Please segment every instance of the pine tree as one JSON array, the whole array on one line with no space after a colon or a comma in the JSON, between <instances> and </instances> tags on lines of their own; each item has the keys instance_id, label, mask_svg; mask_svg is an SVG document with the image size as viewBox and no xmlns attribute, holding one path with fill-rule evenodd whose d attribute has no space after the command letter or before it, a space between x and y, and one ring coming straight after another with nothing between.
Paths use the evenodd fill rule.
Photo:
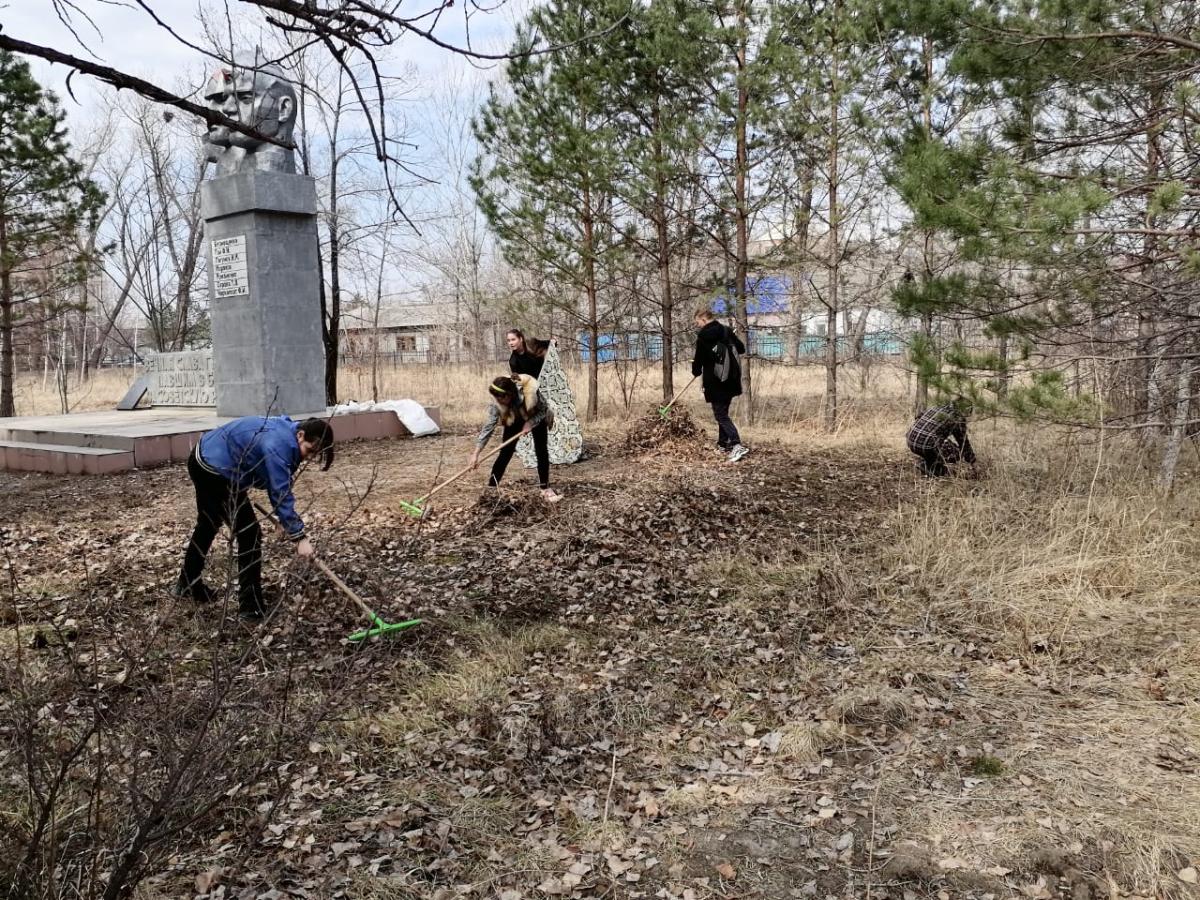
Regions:
<instances>
[{"instance_id":1,"label":"pine tree","mask_svg":"<svg viewBox=\"0 0 1200 900\"><path fill-rule=\"evenodd\" d=\"M977 391L980 400L1017 413L1075 422L1104 413L1108 428L1130 425L1142 438L1165 437L1159 479L1170 484L1187 424L1200 347L1195 330L1200 233L1200 159L1194 151L1194 123L1200 113L1194 79L1200 11L1195 3L1171 0L1134 4L1117 0L1007 0L970 9L969 25L949 65L992 103L976 134L955 142L909 142L902 152L900 189L919 220L956 239L975 266L950 280L907 286L897 299L911 307L978 316L995 336L1039 348L1040 358L1023 362L1028 372L1020 388L1005 396L1011 365L1005 354L972 354L955 347L941 367L926 359L927 373L959 392ZM1103 398L1071 397L1054 347L1079 348L1069 352L1125 355L1127 374Z\"/></svg>"},{"instance_id":2,"label":"pine tree","mask_svg":"<svg viewBox=\"0 0 1200 900\"><path fill-rule=\"evenodd\" d=\"M13 333L26 317L26 309L39 302L48 316L61 313L51 299L86 276L90 257L75 246L77 229L93 231L104 197L98 188L84 176L81 164L72 157L61 111L53 94L43 89L33 77L28 64L8 52L0 51L0 417L14 415L15 350Z\"/></svg>"},{"instance_id":3,"label":"pine tree","mask_svg":"<svg viewBox=\"0 0 1200 900\"><path fill-rule=\"evenodd\" d=\"M649 227L633 230L656 271L662 353L663 398L668 401L674 394L673 369L675 358L676 306L681 297L681 278L686 261L702 242L696 226L700 152L713 125L712 109L705 103L705 85L716 75L721 60L713 18L704 7L688 0L652 0L647 5L631 8L629 26L618 34L624 42L618 54L628 65L611 86L611 95L620 113L619 137L622 154L629 164L622 169L617 188L633 214ZM684 310L684 330L690 319L690 311Z\"/></svg>"},{"instance_id":4,"label":"pine tree","mask_svg":"<svg viewBox=\"0 0 1200 900\"><path fill-rule=\"evenodd\" d=\"M946 185L941 178L955 173L924 164L927 157L914 149L934 147L954 141L976 102L963 79L948 64L961 43L970 0L888 0L879 7L878 19L889 62L888 92L899 101L901 115L897 130L886 142L893 155L888 177L893 186L903 184L916 220L910 229L919 252L902 285L903 311L918 316L921 325L916 341L919 357L937 357L932 328L937 305L922 302L921 290L934 288L934 281L953 271L956 260L953 240L923 217L912 194L940 196L955 185ZM929 404L929 362L917 366L917 387L913 412L922 413Z\"/></svg>"},{"instance_id":5,"label":"pine tree","mask_svg":"<svg viewBox=\"0 0 1200 900\"><path fill-rule=\"evenodd\" d=\"M624 3L557 0L535 8L518 30L514 59L508 66L505 88L494 86L474 125L482 153L471 179L479 204L510 263L550 285L552 303L586 326L589 355L588 419L598 416L598 360L605 315L602 295L606 289L604 273L625 244L615 225L621 211L614 209L615 184L622 161L618 151L617 126L608 88L624 61L613 55L607 36L628 21ZM530 52L546 46L560 47L551 55ZM585 300L581 315L578 300Z\"/></svg>"},{"instance_id":6,"label":"pine tree","mask_svg":"<svg viewBox=\"0 0 1200 900\"><path fill-rule=\"evenodd\" d=\"M879 90L883 64L875 1L862 0L825 0L792 6L773 7L766 39L758 58L760 77L770 79L759 103L776 170L772 175L781 195L791 195L790 212L778 218L791 228L778 259L810 273L821 273L818 299L825 311L825 357L824 426L831 431L837 427L839 408L838 373L847 360L840 351L839 319L845 320L854 301L841 293L853 242L862 240L860 223L880 204L878 150L893 118L891 98ZM822 224L825 232L811 240Z\"/></svg>"}]
</instances>

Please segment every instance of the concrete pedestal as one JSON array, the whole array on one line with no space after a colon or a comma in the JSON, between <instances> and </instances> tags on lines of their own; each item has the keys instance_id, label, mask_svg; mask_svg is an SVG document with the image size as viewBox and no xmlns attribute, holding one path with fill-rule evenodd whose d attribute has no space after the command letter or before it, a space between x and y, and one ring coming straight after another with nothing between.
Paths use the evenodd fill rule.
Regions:
<instances>
[{"instance_id":1,"label":"concrete pedestal","mask_svg":"<svg viewBox=\"0 0 1200 900\"><path fill-rule=\"evenodd\" d=\"M215 178L201 184L201 204L209 263L209 289L217 415L224 417L301 413L325 407L324 364L319 298L319 256L315 181L308 176L262 171L250 171Z\"/></svg>"}]
</instances>

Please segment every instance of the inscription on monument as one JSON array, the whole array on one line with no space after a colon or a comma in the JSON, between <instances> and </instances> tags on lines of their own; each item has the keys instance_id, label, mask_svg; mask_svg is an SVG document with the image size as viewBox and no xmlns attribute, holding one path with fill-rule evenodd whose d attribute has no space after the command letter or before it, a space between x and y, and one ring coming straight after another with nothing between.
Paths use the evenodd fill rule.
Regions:
<instances>
[{"instance_id":1,"label":"inscription on monument","mask_svg":"<svg viewBox=\"0 0 1200 900\"><path fill-rule=\"evenodd\" d=\"M212 350L162 353L155 356L150 364L152 402L154 406L216 406L215 382Z\"/></svg>"},{"instance_id":2,"label":"inscription on monument","mask_svg":"<svg viewBox=\"0 0 1200 900\"><path fill-rule=\"evenodd\" d=\"M232 237L211 240L212 274L215 298L245 296L249 294L246 243L245 234Z\"/></svg>"}]
</instances>

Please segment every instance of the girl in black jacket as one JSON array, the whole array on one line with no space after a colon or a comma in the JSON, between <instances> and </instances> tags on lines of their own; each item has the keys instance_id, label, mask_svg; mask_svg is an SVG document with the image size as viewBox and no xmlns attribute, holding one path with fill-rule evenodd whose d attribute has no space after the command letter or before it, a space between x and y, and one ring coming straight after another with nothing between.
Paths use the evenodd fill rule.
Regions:
<instances>
[{"instance_id":1,"label":"girl in black jacket","mask_svg":"<svg viewBox=\"0 0 1200 900\"><path fill-rule=\"evenodd\" d=\"M705 399L711 406L718 428L718 450L729 454L729 462L738 462L751 451L740 442L740 435L729 415L730 402L742 393L740 364L737 356L745 353L745 346L732 330L718 322L710 308L706 305L698 309L693 320L698 333L692 371L694 376L702 376L702 386ZM726 353L737 350L731 359L730 371L723 381L714 370L724 348Z\"/></svg>"},{"instance_id":2,"label":"girl in black jacket","mask_svg":"<svg viewBox=\"0 0 1200 900\"><path fill-rule=\"evenodd\" d=\"M506 334L506 342L511 352L510 359L510 372L515 375L519 374L528 375L534 378L540 378L541 371L548 346L548 342L540 339L526 339L522 331L514 328L509 330Z\"/></svg>"}]
</instances>

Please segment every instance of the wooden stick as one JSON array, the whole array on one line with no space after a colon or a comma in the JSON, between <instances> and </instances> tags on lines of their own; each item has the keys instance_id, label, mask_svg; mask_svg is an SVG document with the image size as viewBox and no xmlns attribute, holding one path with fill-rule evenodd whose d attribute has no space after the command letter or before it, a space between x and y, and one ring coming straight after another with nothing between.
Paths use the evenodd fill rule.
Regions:
<instances>
[{"instance_id":1,"label":"wooden stick","mask_svg":"<svg viewBox=\"0 0 1200 900\"><path fill-rule=\"evenodd\" d=\"M338 577L320 558L313 556L312 561L333 584L358 605L366 617L372 622L376 619L376 615L355 592ZM279 525L276 517L257 502L253 502L254 508L270 522Z\"/></svg>"},{"instance_id":2,"label":"wooden stick","mask_svg":"<svg viewBox=\"0 0 1200 900\"><path fill-rule=\"evenodd\" d=\"M356 593L347 585L320 559L314 556L312 559L314 563L334 585L357 604L367 618L373 622L377 618L375 614Z\"/></svg>"},{"instance_id":3,"label":"wooden stick","mask_svg":"<svg viewBox=\"0 0 1200 900\"><path fill-rule=\"evenodd\" d=\"M414 506L419 506L441 490L473 470L474 466L468 465L445 481L435 487L427 494L412 502ZM506 446L520 439L526 432L519 432L518 434L498 446L480 458L477 462L482 462L497 454Z\"/></svg>"},{"instance_id":4,"label":"wooden stick","mask_svg":"<svg viewBox=\"0 0 1200 900\"><path fill-rule=\"evenodd\" d=\"M667 405L659 410L661 416L668 411L699 376L698 375L693 377L671 400Z\"/></svg>"}]
</instances>

